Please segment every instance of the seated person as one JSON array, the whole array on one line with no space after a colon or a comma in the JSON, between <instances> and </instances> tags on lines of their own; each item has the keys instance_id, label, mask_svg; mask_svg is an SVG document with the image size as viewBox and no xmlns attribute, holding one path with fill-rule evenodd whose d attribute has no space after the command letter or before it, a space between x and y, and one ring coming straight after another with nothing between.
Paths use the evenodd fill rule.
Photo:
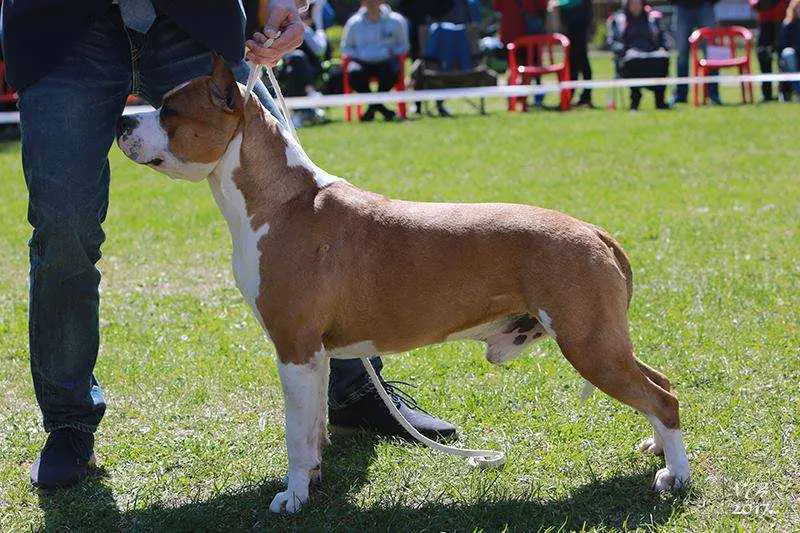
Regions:
<instances>
[{"instance_id":1,"label":"seated person","mask_svg":"<svg viewBox=\"0 0 800 533\"><path fill-rule=\"evenodd\" d=\"M786 73L796 73L800 71L800 21L798 18L800 15L800 0L792 0L786 12L786 15L781 28L779 40L779 46L781 51L780 64L780 71ZM800 95L800 82L795 81L781 85L782 93L782 99L787 102L792 100L792 91Z\"/></svg>"},{"instance_id":2,"label":"seated person","mask_svg":"<svg viewBox=\"0 0 800 533\"><path fill-rule=\"evenodd\" d=\"M409 49L408 31L405 19L379 0L362 0L362 6L346 23L343 32L341 48L342 55L350 56L352 60L348 68L351 87L358 93L370 92L369 82L372 77L378 78L379 91L384 92L388 91L396 84L400 67L397 56L408 53ZM364 121L373 121L376 111L381 113L388 122L395 119L395 113L381 104L371 104L361 119Z\"/></svg>"},{"instance_id":3,"label":"seated person","mask_svg":"<svg viewBox=\"0 0 800 533\"><path fill-rule=\"evenodd\" d=\"M665 46L664 35L660 27L658 18L644 8L643 0L623 0L623 9L615 14L609 19L607 37L610 47L615 54L619 77L625 78L667 77L669 65L669 56ZM659 109L670 109L665 100L665 85L647 87L655 93L656 107ZM631 87L631 110L637 110L641 99L641 87Z\"/></svg>"},{"instance_id":4,"label":"seated person","mask_svg":"<svg viewBox=\"0 0 800 533\"><path fill-rule=\"evenodd\" d=\"M291 97L314 96L319 94L314 84L323 71L322 63L330 58L330 46L322 24L322 2L311 2L310 9L300 15L304 24L304 40L300 47L285 55L277 73L277 77L285 95ZM319 109L301 109L292 114L292 119L296 127L324 121L325 117L323 110Z\"/></svg>"}]
</instances>

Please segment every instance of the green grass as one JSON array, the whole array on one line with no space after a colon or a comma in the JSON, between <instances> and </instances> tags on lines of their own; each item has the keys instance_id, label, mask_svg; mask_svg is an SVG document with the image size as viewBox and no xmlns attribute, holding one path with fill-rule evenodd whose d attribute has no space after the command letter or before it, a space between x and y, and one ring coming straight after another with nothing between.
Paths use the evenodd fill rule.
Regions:
<instances>
[{"instance_id":1,"label":"green grass","mask_svg":"<svg viewBox=\"0 0 800 533\"><path fill-rule=\"evenodd\" d=\"M419 384L414 393L422 405L459 426L462 446L506 449L509 463L500 471L473 471L461 460L418 447L363 435L335 438L324 459L325 484L297 517L270 517L267 508L286 471L282 405L272 349L231 283L228 232L205 184L175 183L112 152L113 184L102 270L102 348L96 370L110 406L97 437L101 471L78 487L49 494L29 487L27 469L45 439L31 385L27 356L25 191L17 142L0 144L0 228L0 499L0 530L290 530L529 531L542 529L797 530L800 526L800 345L798 332L800 183L796 163L798 106L774 105L638 113L593 111L460 117L449 121L425 119L401 124L335 125L302 131L303 142L318 164L367 189L407 199L524 202L562 210L607 228L623 243L631 258L636 280L630 326L639 357L668 374L677 389L695 483L689 491L676 495L653 495L648 488L663 459L638 455L633 446L650 431L644 417L598 393L581 406L579 377L548 340L539 353L497 368L484 361L481 345L464 341L388 358L385 376Z\"/></svg>"}]
</instances>

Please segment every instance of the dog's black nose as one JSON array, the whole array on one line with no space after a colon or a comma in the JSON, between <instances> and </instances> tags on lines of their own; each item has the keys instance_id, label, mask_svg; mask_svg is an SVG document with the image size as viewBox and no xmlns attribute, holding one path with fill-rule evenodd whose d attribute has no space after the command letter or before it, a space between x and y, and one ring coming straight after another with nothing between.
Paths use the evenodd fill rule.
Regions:
<instances>
[{"instance_id":1,"label":"dog's black nose","mask_svg":"<svg viewBox=\"0 0 800 533\"><path fill-rule=\"evenodd\" d=\"M129 116L121 116L117 122L117 138L127 135L131 133L138 123L138 121L135 117Z\"/></svg>"}]
</instances>

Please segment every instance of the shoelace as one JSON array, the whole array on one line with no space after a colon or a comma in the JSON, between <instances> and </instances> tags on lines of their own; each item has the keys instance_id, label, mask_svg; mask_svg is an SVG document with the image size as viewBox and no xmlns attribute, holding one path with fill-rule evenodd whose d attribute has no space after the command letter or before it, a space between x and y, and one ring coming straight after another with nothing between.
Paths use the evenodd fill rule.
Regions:
<instances>
[{"instance_id":1,"label":"shoelace","mask_svg":"<svg viewBox=\"0 0 800 533\"><path fill-rule=\"evenodd\" d=\"M399 407L401 402L414 410L422 412L430 416L433 416L431 414L420 406L414 397L413 397L407 392L399 388L398 385L401 385L413 388L417 388L417 386L403 381L395 380L387 381L381 378L380 381L386 391L392 398L395 404Z\"/></svg>"}]
</instances>

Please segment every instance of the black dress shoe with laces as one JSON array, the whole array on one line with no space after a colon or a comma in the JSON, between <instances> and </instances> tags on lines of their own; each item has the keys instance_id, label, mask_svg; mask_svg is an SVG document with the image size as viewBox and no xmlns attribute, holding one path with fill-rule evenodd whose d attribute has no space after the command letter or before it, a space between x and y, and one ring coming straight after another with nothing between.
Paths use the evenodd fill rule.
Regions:
<instances>
[{"instance_id":1,"label":"black dress shoe with laces","mask_svg":"<svg viewBox=\"0 0 800 533\"><path fill-rule=\"evenodd\" d=\"M94 440L94 434L71 428L62 428L49 433L47 441L39 456L30 468L31 481L33 485L44 489L67 487L77 483L87 475L89 467L95 463L95 457L93 452Z\"/></svg>"},{"instance_id":2,"label":"black dress shoe with laces","mask_svg":"<svg viewBox=\"0 0 800 533\"><path fill-rule=\"evenodd\" d=\"M372 389L369 393L343 408L329 410L329 421L334 431L350 431L358 429L363 429L380 435L397 437L409 440L414 440L412 436L395 420L376 390ZM425 436L431 439L439 441L446 441L456 438L456 427L449 423L433 416L422 409L413 398L397 387L398 384L410 385L403 382L381 380L387 392L400 412L412 426Z\"/></svg>"}]
</instances>

